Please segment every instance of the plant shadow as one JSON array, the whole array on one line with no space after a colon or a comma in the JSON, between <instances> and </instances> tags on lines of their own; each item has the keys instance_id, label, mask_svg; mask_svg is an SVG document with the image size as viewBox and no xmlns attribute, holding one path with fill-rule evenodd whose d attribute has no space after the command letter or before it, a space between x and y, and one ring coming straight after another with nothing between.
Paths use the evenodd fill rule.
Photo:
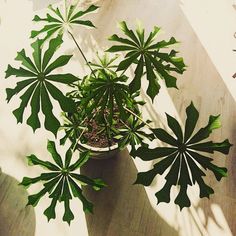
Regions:
<instances>
[{"instance_id":1,"label":"plant shadow","mask_svg":"<svg viewBox=\"0 0 236 236\"><path fill-rule=\"evenodd\" d=\"M35 0L31 0L33 4L33 10L35 11L40 10L44 8L46 8L51 4L62 2L59 0L47 0L41 1Z\"/></svg>"},{"instance_id":2,"label":"plant shadow","mask_svg":"<svg viewBox=\"0 0 236 236\"><path fill-rule=\"evenodd\" d=\"M36 219L34 210L32 206L26 206L28 193L22 186L19 186L19 182L14 178L4 173L1 173L0 169L0 236L20 236L18 235L26 236L34 236L35 234Z\"/></svg>"},{"instance_id":3,"label":"plant shadow","mask_svg":"<svg viewBox=\"0 0 236 236\"><path fill-rule=\"evenodd\" d=\"M110 159L102 160L89 160L87 164L82 168L81 173L95 178L102 178L109 186L98 192L85 187L83 188L86 195L94 204L94 214L86 214L86 218L89 236L106 236L104 235L121 236L125 235L134 236L139 236L147 235L151 236L162 235L161 232L165 232L165 235L178 235L178 232L163 219L156 212L151 205L143 186L133 184L136 178L137 172L136 167L127 150L126 149Z\"/></svg>"}]
</instances>

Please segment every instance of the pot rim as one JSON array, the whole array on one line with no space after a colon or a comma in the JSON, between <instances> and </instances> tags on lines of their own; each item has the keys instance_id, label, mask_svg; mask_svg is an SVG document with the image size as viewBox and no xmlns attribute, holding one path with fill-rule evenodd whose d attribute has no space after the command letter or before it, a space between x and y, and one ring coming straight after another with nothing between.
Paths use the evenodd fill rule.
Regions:
<instances>
[{"instance_id":1,"label":"pot rim","mask_svg":"<svg viewBox=\"0 0 236 236\"><path fill-rule=\"evenodd\" d=\"M91 146L87 144L83 144L80 142L78 142L79 145L86 149L96 152L107 152L115 150L119 148L118 145L119 144L115 144L109 147L102 148L96 147Z\"/></svg>"}]
</instances>

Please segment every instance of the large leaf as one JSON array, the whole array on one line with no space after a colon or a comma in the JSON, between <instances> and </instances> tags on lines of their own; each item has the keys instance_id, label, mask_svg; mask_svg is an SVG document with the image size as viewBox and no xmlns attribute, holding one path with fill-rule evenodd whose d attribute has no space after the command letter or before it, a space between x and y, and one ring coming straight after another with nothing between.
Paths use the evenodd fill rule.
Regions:
<instances>
[{"instance_id":1,"label":"large leaf","mask_svg":"<svg viewBox=\"0 0 236 236\"><path fill-rule=\"evenodd\" d=\"M92 212L93 204L87 200L85 196L83 195L81 187L78 184L91 186L94 190L99 190L107 185L100 179L92 179L88 177L74 172L79 168L85 164L89 157L89 152L83 153L80 154L80 158L71 165L72 151L70 147L66 153L64 164L59 153L57 152L55 142L48 140L47 148L49 152L53 158L54 163L47 161L43 161L39 159L33 154L28 157L29 164L34 165L40 165L48 170L52 172L43 173L39 176L32 178L28 177L24 177L21 183L22 186L28 187L33 184L43 181L44 182L43 187L39 192L28 197L28 205L36 206L40 200L44 195L49 194L49 196L52 200L50 206L43 212L49 220L56 218L56 209L57 202L64 202L65 214L64 212L63 221L65 221L69 224L75 218L70 208L70 201L72 200L73 196L80 199L83 205L84 212Z\"/></svg>"},{"instance_id":2,"label":"large leaf","mask_svg":"<svg viewBox=\"0 0 236 236\"><path fill-rule=\"evenodd\" d=\"M160 78L164 79L167 87L173 87L177 88L176 83L176 78L170 74L173 71L177 73L182 74L185 69L185 65L182 58L176 57L177 52L172 49L169 53L165 50L161 52L162 49L172 46L178 42L172 37L169 41L162 41L156 42L156 36L160 28L156 27L154 29L149 35L146 40L144 29L140 27L136 29L136 33L129 29L124 21L120 23L120 27L123 32L128 38L122 38L116 35L116 34L110 37L109 40L119 43L118 45L114 45L106 51L114 53L119 52L126 52L125 58L118 66L118 71L126 71L132 64L136 64L135 74L134 78L130 83L131 92L135 92L141 89L141 79L145 72L149 85L147 91L148 96L153 100L158 93L160 88L159 79Z\"/></svg>"},{"instance_id":3,"label":"large leaf","mask_svg":"<svg viewBox=\"0 0 236 236\"><path fill-rule=\"evenodd\" d=\"M95 27L91 21L83 19L83 16L92 12L97 11L98 7L94 5L89 6L86 10L78 10L76 6L75 5L71 5L64 11L63 9L55 8L51 5L47 8L49 9L49 13L47 13L46 17L43 18L37 15L36 14L33 20L37 22L42 22L44 25L41 29L37 30L33 30L31 33L31 38L34 38L40 35L43 35L43 41L45 41L50 38L54 35L60 36L61 37L64 32L70 30L73 26L74 25L81 25L91 27ZM65 14L61 13L65 11Z\"/></svg>"},{"instance_id":4,"label":"large leaf","mask_svg":"<svg viewBox=\"0 0 236 236\"><path fill-rule=\"evenodd\" d=\"M193 135L194 130L196 126L199 114L192 102L186 109L187 118L186 119L184 133L178 121L174 118L167 114L168 127L173 131L174 137L161 128L155 129L152 130L157 139L168 144L168 147L157 147L153 149L149 149L148 147L141 147L134 152L133 154L146 161L162 158L162 160L156 163L150 171L138 173L137 179L135 183L146 185L150 185L157 174L161 174L166 173L166 182L163 187L156 194L158 202L170 202L170 192L173 185L179 185L179 193L175 199L175 203L180 206L181 210L184 207L189 207L191 204L187 194L188 187L196 183L199 185L200 193L200 198L208 197L214 192L212 188L205 184L203 178L206 174L207 170L212 171L218 181L223 177L227 176L227 169L223 167L219 167L211 162L214 160L201 152L208 153L213 153L216 151L228 155L231 145L228 139L218 143L212 141L202 142L204 140L209 137L212 131L220 127L219 116L210 116L208 124Z\"/></svg>"},{"instance_id":5,"label":"large leaf","mask_svg":"<svg viewBox=\"0 0 236 236\"><path fill-rule=\"evenodd\" d=\"M55 52L63 42L61 36L56 37L58 38L53 39L49 42L49 46L43 55L42 47L42 43L40 40L36 40L32 45L33 51L33 60L27 57L24 50L19 52L16 59L22 62L22 64L25 68L20 67L19 69L14 68L9 65L6 74L6 78L10 76L23 77L29 77L29 78L19 81L14 88L6 88L7 96L7 100L10 101L13 96L19 94L24 93L20 96L21 100L20 106L13 112L17 119L17 122L23 122L23 115L26 107L31 106L31 113L27 120L27 124L31 126L35 132L41 125L39 115L41 110L45 116L45 128L56 135L58 129L60 125L60 123L57 118L53 115L53 106L52 99L56 100L60 105L62 110L68 112L76 112L76 106L72 99L66 97L61 91L61 88L57 88L53 83L70 84L79 80L77 77L71 74L49 74L55 69L68 63L71 57L71 56L64 55L51 62Z\"/></svg>"}]
</instances>

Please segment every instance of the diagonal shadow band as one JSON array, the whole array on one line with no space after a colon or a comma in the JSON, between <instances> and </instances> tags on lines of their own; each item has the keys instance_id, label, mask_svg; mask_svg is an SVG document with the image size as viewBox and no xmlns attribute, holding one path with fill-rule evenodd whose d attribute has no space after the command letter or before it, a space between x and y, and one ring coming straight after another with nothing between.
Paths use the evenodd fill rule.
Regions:
<instances>
[{"instance_id":1,"label":"diagonal shadow band","mask_svg":"<svg viewBox=\"0 0 236 236\"><path fill-rule=\"evenodd\" d=\"M35 228L36 224L35 213L33 207L29 206L26 207L28 193L23 187L19 186L19 182L14 178L1 172L0 168L0 236L35 236Z\"/></svg>"},{"instance_id":2,"label":"diagonal shadow band","mask_svg":"<svg viewBox=\"0 0 236 236\"><path fill-rule=\"evenodd\" d=\"M102 178L109 186L98 192L85 187L83 189L87 198L94 203L94 214L86 214L86 218L89 236L121 236L125 235L134 236L140 236L147 235L151 236L164 235L178 235L178 232L159 216L150 203L146 193L144 187L139 185L132 185L136 178L137 172L136 167L127 150L124 150L111 159L103 160L89 160L87 164L82 168L81 173L94 178Z\"/></svg>"}]
</instances>

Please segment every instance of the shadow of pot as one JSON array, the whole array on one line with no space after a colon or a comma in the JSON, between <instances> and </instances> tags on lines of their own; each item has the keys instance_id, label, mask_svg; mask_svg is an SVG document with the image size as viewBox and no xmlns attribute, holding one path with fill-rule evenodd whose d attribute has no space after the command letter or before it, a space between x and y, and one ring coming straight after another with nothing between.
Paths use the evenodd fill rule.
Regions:
<instances>
[{"instance_id":1,"label":"shadow of pot","mask_svg":"<svg viewBox=\"0 0 236 236\"><path fill-rule=\"evenodd\" d=\"M26 206L28 194L26 190L21 186L19 186L19 182L14 178L1 172L0 168L0 236L35 236L35 226L36 224L34 208L30 206Z\"/></svg>"},{"instance_id":2,"label":"shadow of pot","mask_svg":"<svg viewBox=\"0 0 236 236\"><path fill-rule=\"evenodd\" d=\"M177 236L180 234L160 216L153 208L150 202L143 186L139 185L133 185L137 175L137 169L132 159L129 155L128 150L124 149L112 158L105 160L98 161L91 159L85 165L81 167L81 174L89 176L92 178L101 178L107 183L107 187L98 192L86 186L82 187L86 197L94 204L94 214L85 214L89 236L122 236L126 235L131 236L151 236L166 235Z\"/></svg>"}]
</instances>

